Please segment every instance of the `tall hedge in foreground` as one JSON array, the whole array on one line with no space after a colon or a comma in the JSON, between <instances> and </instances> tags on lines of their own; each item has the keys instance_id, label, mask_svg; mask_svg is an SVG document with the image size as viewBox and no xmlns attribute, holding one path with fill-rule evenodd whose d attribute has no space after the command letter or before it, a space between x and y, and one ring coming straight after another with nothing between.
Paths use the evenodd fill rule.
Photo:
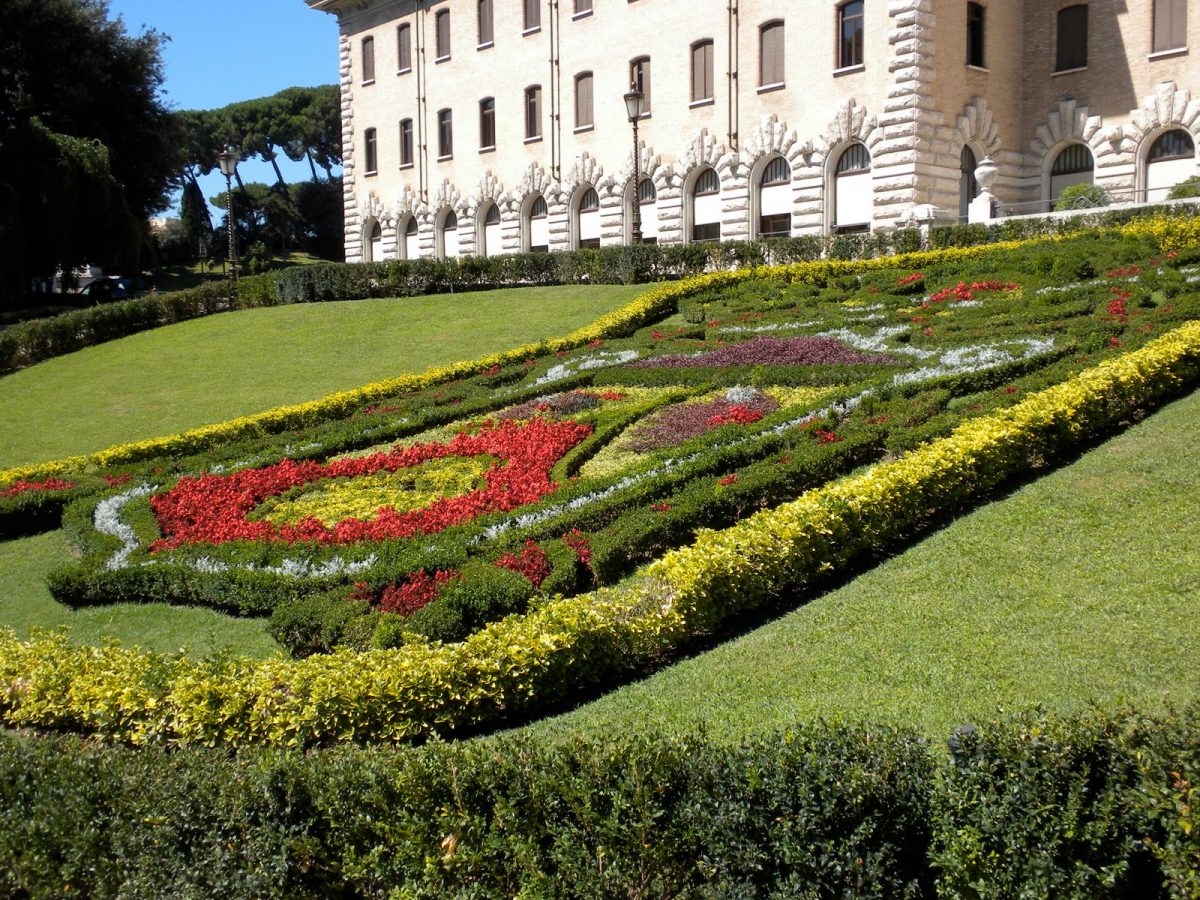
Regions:
<instances>
[{"instance_id":1,"label":"tall hedge in foreground","mask_svg":"<svg viewBox=\"0 0 1200 900\"><path fill-rule=\"evenodd\" d=\"M111 747L70 737L0 736L0 895L117 897L911 897L1186 898L1200 893L1200 836L1195 828L1195 786L1200 775L1200 706L1181 714L1019 718L989 723L945 743L886 728L808 724L733 746L703 737L621 736L554 743L525 736L411 748L343 748L306 754Z\"/></svg>"}]
</instances>

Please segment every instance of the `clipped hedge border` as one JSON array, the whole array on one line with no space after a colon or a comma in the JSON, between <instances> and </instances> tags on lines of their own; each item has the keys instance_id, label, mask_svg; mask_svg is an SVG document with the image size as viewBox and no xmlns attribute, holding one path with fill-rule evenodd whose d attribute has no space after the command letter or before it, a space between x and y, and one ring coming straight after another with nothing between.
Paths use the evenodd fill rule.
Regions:
<instances>
[{"instance_id":1,"label":"clipped hedge border","mask_svg":"<svg viewBox=\"0 0 1200 900\"><path fill-rule=\"evenodd\" d=\"M460 361L419 373L403 375L332 394L313 401L271 409L264 412L174 434L116 446L88 455L75 456L0 471L0 488L20 479L34 480L93 471L116 465L143 461L161 455L189 455L230 440L266 435L311 425L351 413L362 406L399 393L423 389L442 382L474 376L495 365L507 365L541 355L574 349L595 340L628 334L644 324L674 310L680 300L704 290L723 287L758 278L784 278L797 282L809 282L879 269L912 268L963 261L1006 252L1041 240L997 242L982 246L925 251L858 261L832 259L778 266L714 272L677 282L661 283L650 288L628 304L563 337L550 338L474 360Z\"/></svg>"},{"instance_id":2,"label":"clipped hedge border","mask_svg":"<svg viewBox=\"0 0 1200 900\"><path fill-rule=\"evenodd\" d=\"M19 897L744 897L793 896L870 898L1195 897L1200 889L1200 830L1193 828L1196 784L1200 774L1200 706L1178 713L1011 717L956 731L947 744L891 727L797 722L786 730L727 745L714 737L628 734L554 741L524 735L412 748L346 748L306 753L243 753L106 746L77 738L0 735L0 894Z\"/></svg>"},{"instance_id":3,"label":"clipped hedge border","mask_svg":"<svg viewBox=\"0 0 1200 900\"><path fill-rule=\"evenodd\" d=\"M1101 364L1002 411L962 424L948 437L923 446L908 455L806 493L794 501L754 515L727 530L703 532L691 546L667 554L625 585L546 603L524 616L511 616L454 645L415 641L393 651L341 652L299 661L194 661L113 647L71 647L63 634L21 643L9 632L0 632L0 716L10 725L82 731L137 744L156 741L218 745L306 746L332 742L393 741L475 728L554 703L590 684L610 683L625 670L775 596L785 586L802 586L869 549L885 547L921 528L931 516L951 510L1028 468L1031 459L1054 457L1190 385L1200 376L1200 321L1194 321L1132 352Z\"/></svg>"}]
</instances>

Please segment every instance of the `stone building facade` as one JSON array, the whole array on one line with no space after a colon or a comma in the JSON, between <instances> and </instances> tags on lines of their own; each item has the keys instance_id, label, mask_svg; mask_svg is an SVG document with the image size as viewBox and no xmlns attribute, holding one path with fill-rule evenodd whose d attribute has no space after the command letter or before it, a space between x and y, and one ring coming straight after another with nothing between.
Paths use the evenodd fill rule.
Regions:
<instances>
[{"instance_id":1,"label":"stone building facade","mask_svg":"<svg viewBox=\"0 0 1200 900\"><path fill-rule=\"evenodd\" d=\"M671 242L890 228L906 222L961 219L979 189L975 172L994 172L991 192L1010 212L1042 212L1069 183L1093 182L1119 203L1161 199L1169 186L1197 173L1200 70L1189 46L1200 45L1200 13L1182 0L547 0L305 0L339 20L345 190L346 257L351 261L565 249L630 242L636 202L644 239ZM623 96L638 80L649 108L638 121L637 154Z\"/></svg>"}]
</instances>

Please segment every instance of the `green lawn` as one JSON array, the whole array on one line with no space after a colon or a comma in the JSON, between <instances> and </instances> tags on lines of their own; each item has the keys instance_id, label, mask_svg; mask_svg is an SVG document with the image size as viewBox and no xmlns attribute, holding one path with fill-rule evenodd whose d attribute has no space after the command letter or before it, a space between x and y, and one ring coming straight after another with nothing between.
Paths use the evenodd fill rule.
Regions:
<instances>
[{"instance_id":1,"label":"green lawn","mask_svg":"<svg viewBox=\"0 0 1200 900\"><path fill-rule=\"evenodd\" d=\"M900 724L942 737L956 724L1038 704L1062 711L1128 703L1147 710L1200 697L1200 465L1194 442L1200 431L1200 391L1168 407L1073 464L963 518L850 583L754 631L557 718L531 726L540 733L610 733L631 728L686 732L701 726L714 735L733 739L813 717L863 719Z\"/></svg>"},{"instance_id":2,"label":"green lawn","mask_svg":"<svg viewBox=\"0 0 1200 900\"><path fill-rule=\"evenodd\" d=\"M0 468L99 450L114 444L164 434L285 404L300 402L383 378L507 349L541 338L564 334L631 300L644 286L569 286L514 289L412 298L287 306L222 314L132 336L57 358L0 378Z\"/></svg>"},{"instance_id":3,"label":"green lawn","mask_svg":"<svg viewBox=\"0 0 1200 900\"><path fill-rule=\"evenodd\" d=\"M163 604L120 604L73 611L54 600L45 584L45 575L64 560L69 552L62 530L32 537L0 543L0 626L12 628L20 637L27 637L34 628L65 628L72 642L98 644L114 640L126 645L167 652L183 649L192 654L207 655L224 652L261 657L283 652L267 632L265 620L240 619L199 608L173 608Z\"/></svg>"}]
</instances>

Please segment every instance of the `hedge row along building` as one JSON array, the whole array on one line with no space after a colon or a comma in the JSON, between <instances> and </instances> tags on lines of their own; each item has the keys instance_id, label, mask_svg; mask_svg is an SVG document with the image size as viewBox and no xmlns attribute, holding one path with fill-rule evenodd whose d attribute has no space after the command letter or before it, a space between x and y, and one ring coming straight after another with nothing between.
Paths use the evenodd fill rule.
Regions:
<instances>
[{"instance_id":1,"label":"hedge row along building","mask_svg":"<svg viewBox=\"0 0 1200 900\"><path fill-rule=\"evenodd\" d=\"M631 242L636 203L643 240L666 243L873 230L917 221L962 219L979 189L978 172L1007 213L1043 212L1068 185L1092 181L1118 203L1163 199L1170 186L1196 174L1200 99L1190 96L1200 73L1189 47L1200 46L1200 15L1183 0L980 0L321 0L305 0L312 9L335 14L339 20L345 180L346 257L352 261L569 249ZM624 97L635 82L643 93L635 166L633 132Z\"/></svg>"}]
</instances>

